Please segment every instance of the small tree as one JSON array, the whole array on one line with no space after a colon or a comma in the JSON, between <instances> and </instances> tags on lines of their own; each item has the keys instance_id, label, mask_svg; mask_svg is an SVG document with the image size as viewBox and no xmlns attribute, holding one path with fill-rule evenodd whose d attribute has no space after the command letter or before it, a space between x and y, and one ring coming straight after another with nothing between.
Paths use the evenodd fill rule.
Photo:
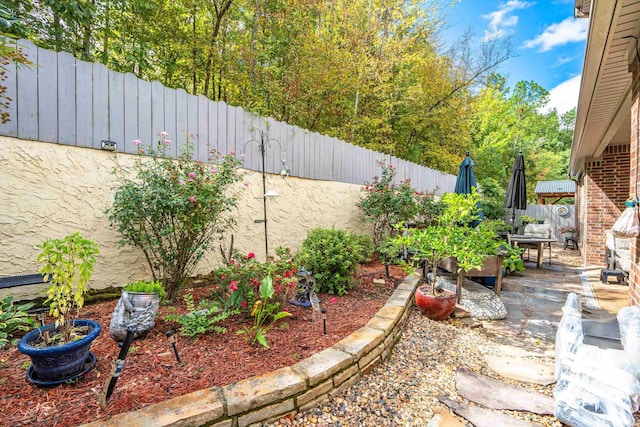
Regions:
<instances>
[{"instance_id":1,"label":"small tree","mask_svg":"<svg viewBox=\"0 0 640 427\"><path fill-rule=\"evenodd\" d=\"M215 239L222 231L235 224L235 218L229 214L237 206L238 192L232 188L241 178L238 168L241 163L231 154L223 156L213 151L209 164L192 161L193 143L189 138L177 161L165 155L166 148L171 142L163 131L156 147L149 149L149 157L143 156L144 151L141 147L131 174L116 161L115 174L118 184L112 206L107 210L111 225L122 234L121 245L128 244L141 248L151 269L154 280L162 280L169 299L173 299L182 282L190 275L207 250L211 249ZM133 141L139 146L141 141Z\"/></svg>"},{"instance_id":2,"label":"small tree","mask_svg":"<svg viewBox=\"0 0 640 427\"><path fill-rule=\"evenodd\" d=\"M373 242L376 247L381 246L387 237L393 234L393 225L399 223L413 220L418 212L419 208L418 203L415 197L416 193L412 188L409 180L401 181L398 185L394 181L397 172L392 165L387 166L383 160L377 164L382 168L380 177L376 176L371 184L366 185L364 190L366 194L364 198L356 204L362 209L366 221L373 223Z\"/></svg>"}]
</instances>

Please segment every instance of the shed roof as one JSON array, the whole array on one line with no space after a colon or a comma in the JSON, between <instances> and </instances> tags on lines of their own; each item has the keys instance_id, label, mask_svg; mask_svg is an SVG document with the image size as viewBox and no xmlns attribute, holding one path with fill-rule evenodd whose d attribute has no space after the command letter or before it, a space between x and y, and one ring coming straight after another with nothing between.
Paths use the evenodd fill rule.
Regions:
<instances>
[{"instance_id":1,"label":"shed roof","mask_svg":"<svg viewBox=\"0 0 640 427\"><path fill-rule=\"evenodd\" d=\"M536 194L561 193L575 193L576 187L575 181L571 180L558 180L554 181L539 181L536 186L535 191Z\"/></svg>"}]
</instances>

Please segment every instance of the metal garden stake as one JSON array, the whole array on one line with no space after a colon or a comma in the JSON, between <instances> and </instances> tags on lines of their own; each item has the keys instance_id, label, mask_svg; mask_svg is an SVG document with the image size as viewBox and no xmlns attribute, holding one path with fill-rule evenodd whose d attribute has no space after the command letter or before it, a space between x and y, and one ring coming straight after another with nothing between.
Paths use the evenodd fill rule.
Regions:
<instances>
[{"instance_id":1,"label":"metal garden stake","mask_svg":"<svg viewBox=\"0 0 640 427\"><path fill-rule=\"evenodd\" d=\"M178 363L182 364L181 358L180 358L175 341L174 335L174 331L173 330L169 330L164 334L168 337L170 344L171 344L176 358Z\"/></svg>"}]
</instances>

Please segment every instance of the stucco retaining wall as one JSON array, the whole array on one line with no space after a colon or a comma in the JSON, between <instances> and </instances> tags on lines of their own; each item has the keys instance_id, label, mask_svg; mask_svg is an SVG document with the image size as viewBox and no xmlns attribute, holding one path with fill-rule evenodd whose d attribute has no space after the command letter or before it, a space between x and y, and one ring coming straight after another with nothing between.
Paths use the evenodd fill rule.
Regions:
<instances>
[{"instance_id":1,"label":"stucco retaining wall","mask_svg":"<svg viewBox=\"0 0 640 427\"><path fill-rule=\"evenodd\" d=\"M147 427L178 426L199 426L232 427L259 426L279 419L287 415L307 410L322 401L352 386L364 375L380 363L388 358L393 347L399 339L408 317L419 278L409 277L399 285L392 296L367 325L325 350L295 364L266 374L250 378L222 387L215 387L191 393L135 411L117 415L107 419L85 424L85 427L143 426Z\"/></svg>"},{"instance_id":2,"label":"stucco retaining wall","mask_svg":"<svg viewBox=\"0 0 640 427\"><path fill-rule=\"evenodd\" d=\"M104 211L113 200L113 153L100 150L0 137L0 277L35 273L37 269L36 259L38 251L34 246L49 238L61 237L78 230L85 237L96 241L101 251L90 286L97 289L113 286L122 286L130 281L151 276L142 252L129 246L119 247L119 234L110 228L108 218ZM286 246L297 249L306 236L308 230L316 227L337 228L363 233L370 233L370 226L362 221L360 213L355 205L360 197L361 186L328 181L320 181L290 177L284 180L274 175L267 175L267 188L276 190L281 196L267 200L269 248L271 255L277 246ZM237 217L238 223L234 233L236 248L243 252L254 252L259 258L264 259L264 225L253 221L263 217L261 172L246 171ZM0 289L0 298L10 293L19 299L43 296L43 285L31 285L17 288ZM195 273L207 273L219 263L217 247L202 260ZM124 165L131 164L134 155L118 154L119 162Z\"/></svg>"}]
</instances>

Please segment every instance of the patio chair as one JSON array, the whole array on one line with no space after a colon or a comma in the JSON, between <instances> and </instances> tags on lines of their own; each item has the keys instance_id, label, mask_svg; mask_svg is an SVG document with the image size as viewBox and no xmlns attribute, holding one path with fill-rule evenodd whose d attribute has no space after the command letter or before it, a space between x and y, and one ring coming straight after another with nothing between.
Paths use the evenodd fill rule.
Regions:
<instances>
[{"instance_id":1,"label":"patio chair","mask_svg":"<svg viewBox=\"0 0 640 427\"><path fill-rule=\"evenodd\" d=\"M606 268L601 270L601 283L607 284L609 276L615 276L618 282L623 284L627 283L628 274L631 264L630 247L630 243L629 239L619 238L615 237L610 229L605 231L606 244L605 255Z\"/></svg>"}]
</instances>

